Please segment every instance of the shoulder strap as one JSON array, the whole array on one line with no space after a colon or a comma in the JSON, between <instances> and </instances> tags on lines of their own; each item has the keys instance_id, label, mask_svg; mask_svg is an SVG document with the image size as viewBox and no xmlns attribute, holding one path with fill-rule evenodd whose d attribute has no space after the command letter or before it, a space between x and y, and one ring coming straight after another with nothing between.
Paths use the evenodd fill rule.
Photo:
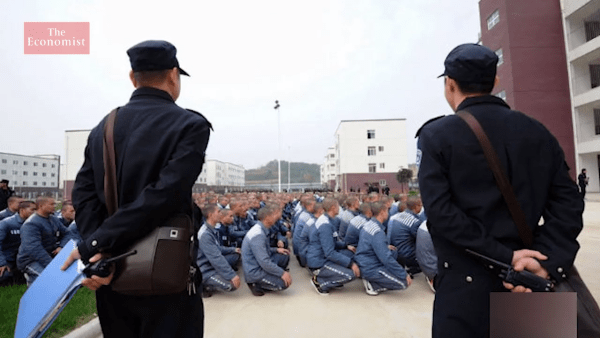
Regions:
<instances>
[{"instance_id":1,"label":"shoulder strap","mask_svg":"<svg viewBox=\"0 0 600 338\"><path fill-rule=\"evenodd\" d=\"M498 187L502 194L512 216L513 220L517 226L520 238L527 247L531 247L533 240L532 230L528 227L525 215L517 200L512 187L501 165L500 161L496 152L491 144L487 135L478 121L472 114L464 110L455 113L467 123L477 138L484 152L488 164L494 175Z\"/></svg>"},{"instance_id":2,"label":"shoulder strap","mask_svg":"<svg viewBox=\"0 0 600 338\"><path fill-rule=\"evenodd\" d=\"M116 160L114 140L114 128L116 115L118 108L111 111L107 118L104 128L103 148L104 170L104 185L105 201L109 216L113 215L117 211L118 201L118 193L116 175Z\"/></svg>"}]
</instances>

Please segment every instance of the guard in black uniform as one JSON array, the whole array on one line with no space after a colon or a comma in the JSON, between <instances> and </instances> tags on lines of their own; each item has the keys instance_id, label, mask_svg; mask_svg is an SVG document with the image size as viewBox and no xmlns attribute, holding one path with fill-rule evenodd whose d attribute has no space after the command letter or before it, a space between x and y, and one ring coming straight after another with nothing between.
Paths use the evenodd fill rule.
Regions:
<instances>
[{"instance_id":1,"label":"guard in black uniform","mask_svg":"<svg viewBox=\"0 0 600 338\"><path fill-rule=\"evenodd\" d=\"M185 213L192 217L192 187L202 168L210 132L210 124L202 115L182 108L175 104L180 92L180 74L189 75L179 67L175 46L165 41L145 41L128 49L132 70L129 77L136 88L129 102L117 111L114 133L119 204L117 212L108 219L104 196L103 141L103 131L106 117L91 131L85 153L85 161L77 176L73 192L73 203L76 209L76 222L83 239L78 248L81 257L85 263L96 260L99 256L122 252L131 244L162 224L171 216L178 213ZM84 285L97 290L97 308L104 337L201 337L203 333L203 307L200 293L189 295L187 290L180 294L153 296L128 296L113 292L109 284L111 276L104 278L95 277L84 280Z\"/></svg>"},{"instance_id":2,"label":"guard in black uniform","mask_svg":"<svg viewBox=\"0 0 600 338\"><path fill-rule=\"evenodd\" d=\"M563 152L554 136L539 122L510 108L503 100L490 94L497 80L496 75L497 55L482 45L466 44L457 47L446 57L444 74L446 99L454 111L467 110L481 123L497 153L534 234L533 247L526 251L514 223L474 133L462 119L454 115L436 119L423 126L419 133L420 156L419 181L423 202L428 218L428 226L438 257L438 274L435 279L436 294L433 317L433 337L489 337L489 292L508 291L499 278L464 251L469 249L508 264L524 264L527 269L541 276L561 281L572 265L579 247L576 238L582 228L583 202L576 185L569 175ZM526 291L520 285L512 291ZM537 226L542 216L544 221L543 226Z\"/></svg>"}]
</instances>

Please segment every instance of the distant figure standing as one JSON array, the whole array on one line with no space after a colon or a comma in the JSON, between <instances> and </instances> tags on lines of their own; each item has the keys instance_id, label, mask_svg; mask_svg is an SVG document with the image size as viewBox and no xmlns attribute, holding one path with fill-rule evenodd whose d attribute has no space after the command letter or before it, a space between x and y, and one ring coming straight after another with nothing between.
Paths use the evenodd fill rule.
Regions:
<instances>
[{"instance_id":1,"label":"distant figure standing","mask_svg":"<svg viewBox=\"0 0 600 338\"><path fill-rule=\"evenodd\" d=\"M13 190L8 187L9 181L3 178L0 182L0 210L3 210L7 208L8 204L8 198L9 198L14 194L14 190Z\"/></svg>"},{"instance_id":2,"label":"distant figure standing","mask_svg":"<svg viewBox=\"0 0 600 338\"><path fill-rule=\"evenodd\" d=\"M582 198L585 198L586 190L586 186L588 185L589 181L589 179L586 174L587 172L585 168L584 168L578 176L578 184L580 188L580 191Z\"/></svg>"}]
</instances>

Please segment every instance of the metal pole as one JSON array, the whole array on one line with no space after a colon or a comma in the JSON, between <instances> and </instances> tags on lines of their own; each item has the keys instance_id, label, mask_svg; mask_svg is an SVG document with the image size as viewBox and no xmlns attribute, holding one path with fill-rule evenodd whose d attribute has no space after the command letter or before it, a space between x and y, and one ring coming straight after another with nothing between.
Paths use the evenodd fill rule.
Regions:
<instances>
[{"instance_id":1,"label":"metal pole","mask_svg":"<svg viewBox=\"0 0 600 338\"><path fill-rule=\"evenodd\" d=\"M281 139L280 118L280 113L278 100L275 101L276 104L274 108L275 109L277 110L278 118L278 192L281 192L281 163L280 159L281 155Z\"/></svg>"},{"instance_id":2,"label":"metal pole","mask_svg":"<svg viewBox=\"0 0 600 338\"><path fill-rule=\"evenodd\" d=\"M291 157L291 149L288 145L288 155L289 153L288 161L288 194L290 191L290 177L291 159L289 157Z\"/></svg>"}]
</instances>

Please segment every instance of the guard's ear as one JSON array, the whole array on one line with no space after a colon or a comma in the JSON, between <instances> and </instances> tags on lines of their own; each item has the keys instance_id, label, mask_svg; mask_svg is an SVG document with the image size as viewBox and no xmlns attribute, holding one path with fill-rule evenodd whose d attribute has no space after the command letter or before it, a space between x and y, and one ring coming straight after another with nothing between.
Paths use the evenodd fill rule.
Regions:
<instances>
[{"instance_id":1,"label":"guard's ear","mask_svg":"<svg viewBox=\"0 0 600 338\"><path fill-rule=\"evenodd\" d=\"M134 87L137 88L137 80L135 79L133 70L130 70L129 75L131 81Z\"/></svg>"}]
</instances>

